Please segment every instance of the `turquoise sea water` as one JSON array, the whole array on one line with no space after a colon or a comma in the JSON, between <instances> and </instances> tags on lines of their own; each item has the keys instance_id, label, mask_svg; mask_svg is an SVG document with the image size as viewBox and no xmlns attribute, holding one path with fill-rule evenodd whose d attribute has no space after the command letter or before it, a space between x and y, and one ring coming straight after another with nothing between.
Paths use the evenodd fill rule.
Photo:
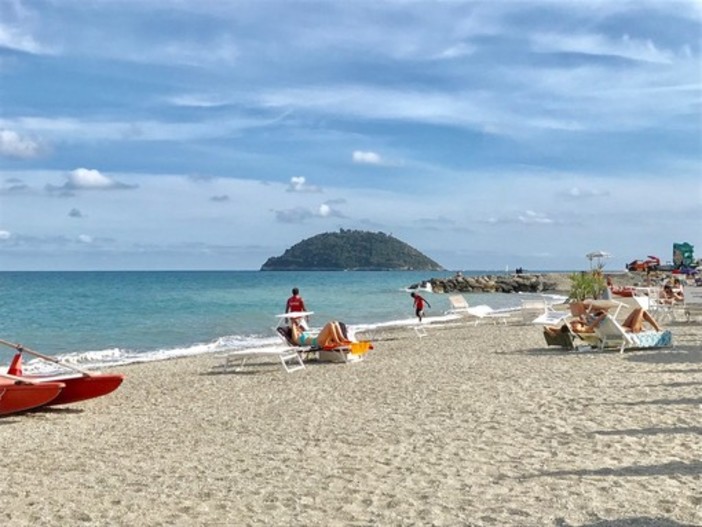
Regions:
<instances>
[{"instance_id":1,"label":"turquoise sea water","mask_svg":"<svg viewBox=\"0 0 702 527\"><path fill-rule=\"evenodd\" d=\"M299 287L308 309L315 312L310 322L314 328L334 318L360 328L389 323L407 323L413 319L412 303L406 288L412 284L434 277L451 276L451 272L304 272L200 271L124 272L0 272L0 339L21 343L30 348L51 355L59 355L83 364L100 365L153 360L177 356L280 344L272 329L277 322L275 315L282 312L292 287ZM470 304L487 304L495 308L515 307L521 303L522 295L467 294ZM447 295L423 294L433 307L426 311L429 317L442 315L449 307ZM4 347L0 351L0 364L9 364L13 350Z\"/></svg>"}]
</instances>

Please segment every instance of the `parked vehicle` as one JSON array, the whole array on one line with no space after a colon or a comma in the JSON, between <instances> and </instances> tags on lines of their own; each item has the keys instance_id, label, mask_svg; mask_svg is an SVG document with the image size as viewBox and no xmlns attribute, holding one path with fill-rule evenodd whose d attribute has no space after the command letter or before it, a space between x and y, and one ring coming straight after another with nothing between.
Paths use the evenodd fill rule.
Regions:
<instances>
[{"instance_id":1,"label":"parked vehicle","mask_svg":"<svg viewBox=\"0 0 702 527\"><path fill-rule=\"evenodd\" d=\"M661 266L660 260L658 257L649 255L646 260L635 260L631 262L626 265L626 269L629 271L646 271L650 270L652 271L659 270Z\"/></svg>"}]
</instances>

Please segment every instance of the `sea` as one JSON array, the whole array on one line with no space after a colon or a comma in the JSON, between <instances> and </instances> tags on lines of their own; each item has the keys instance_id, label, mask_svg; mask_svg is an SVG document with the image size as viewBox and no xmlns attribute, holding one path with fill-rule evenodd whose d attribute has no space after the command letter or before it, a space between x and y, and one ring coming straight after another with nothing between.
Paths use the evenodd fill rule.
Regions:
<instances>
[{"instance_id":1,"label":"sea","mask_svg":"<svg viewBox=\"0 0 702 527\"><path fill-rule=\"evenodd\" d=\"M431 278L446 278L455 272L366 271L294 272L248 271L58 271L54 272L0 272L0 339L13 343L88 369L234 350L283 346L274 330L293 287L298 287L309 311L314 312L309 321L312 327L320 327L330 320L343 320L354 332L391 326L416 324L408 288ZM464 295L471 305L486 304L495 309L517 309L523 299L536 295L469 293ZM448 295L421 291L431 307L426 310L427 322L444 320L449 306ZM57 366L46 361L30 360L27 356L24 369L32 373L54 372ZM8 365L14 353L12 347L0 346L0 365ZM501 273L483 271L463 271L464 276Z\"/></svg>"}]
</instances>

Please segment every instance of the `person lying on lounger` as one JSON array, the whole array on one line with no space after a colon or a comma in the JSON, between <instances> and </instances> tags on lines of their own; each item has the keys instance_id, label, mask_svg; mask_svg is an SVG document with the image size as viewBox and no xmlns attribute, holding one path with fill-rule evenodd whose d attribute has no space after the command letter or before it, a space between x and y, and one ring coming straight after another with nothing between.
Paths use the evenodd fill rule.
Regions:
<instances>
[{"instance_id":1,"label":"person lying on lounger","mask_svg":"<svg viewBox=\"0 0 702 527\"><path fill-rule=\"evenodd\" d=\"M637 308L632 311L621 325L627 332L636 333L644 331L644 322L647 322L656 331L661 331L661 328L655 319L647 311L642 308Z\"/></svg>"},{"instance_id":2,"label":"person lying on lounger","mask_svg":"<svg viewBox=\"0 0 702 527\"><path fill-rule=\"evenodd\" d=\"M554 336L559 332L590 333L594 333L595 329L602 319L607 315L607 311L601 311L596 314L593 314L592 318L588 321L586 319L580 318L565 324L560 329L552 326L544 328L544 331ZM662 331L656 320L644 309L639 307L634 309L621 324L625 331L633 333L638 333L644 331L644 322L646 322L656 331Z\"/></svg>"},{"instance_id":3,"label":"person lying on lounger","mask_svg":"<svg viewBox=\"0 0 702 527\"><path fill-rule=\"evenodd\" d=\"M594 333L596 327L599 323L607 314L607 308L595 308L587 303L572 304L571 311L578 317L564 324L561 327L549 326L544 327L545 332L553 336L560 332L589 333Z\"/></svg>"},{"instance_id":4,"label":"person lying on lounger","mask_svg":"<svg viewBox=\"0 0 702 527\"><path fill-rule=\"evenodd\" d=\"M337 321L330 321L316 334L303 329L297 319L292 319L291 330L291 340L296 344L302 346L309 346L313 348L329 349L350 344L351 342L347 337L346 333L342 324Z\"/></svg>"}]
</instances>

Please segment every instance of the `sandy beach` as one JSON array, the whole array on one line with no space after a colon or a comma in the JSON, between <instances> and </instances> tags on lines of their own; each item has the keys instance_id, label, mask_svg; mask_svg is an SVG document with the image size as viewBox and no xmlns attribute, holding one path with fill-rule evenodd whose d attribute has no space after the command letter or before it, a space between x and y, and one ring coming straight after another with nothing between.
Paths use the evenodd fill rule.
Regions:
<instances>
[{"instance_id":1,"label":"sandy beach","mask_svg":"<svg viewBox=\"0 0 702 527\"><path fill-rule=\"evenodd\" d=\"M0 434L4 463L1 476L0 521L12 526L121 525L277 525L598 526L663 526L702 525L702 395L702 327L694 324L674 324L674 349L610 353L548 351L537 326L454 324L428 328L428 336L420 339L407 327L376 334L376 348L359 364L309 364L305 370L287 374L273 360L258 359L243 373L221 373L222 357L205 356L121 367L128 379L113 395L64 408L46 409L0 419Z\"/></svg>"}]
</instances>

